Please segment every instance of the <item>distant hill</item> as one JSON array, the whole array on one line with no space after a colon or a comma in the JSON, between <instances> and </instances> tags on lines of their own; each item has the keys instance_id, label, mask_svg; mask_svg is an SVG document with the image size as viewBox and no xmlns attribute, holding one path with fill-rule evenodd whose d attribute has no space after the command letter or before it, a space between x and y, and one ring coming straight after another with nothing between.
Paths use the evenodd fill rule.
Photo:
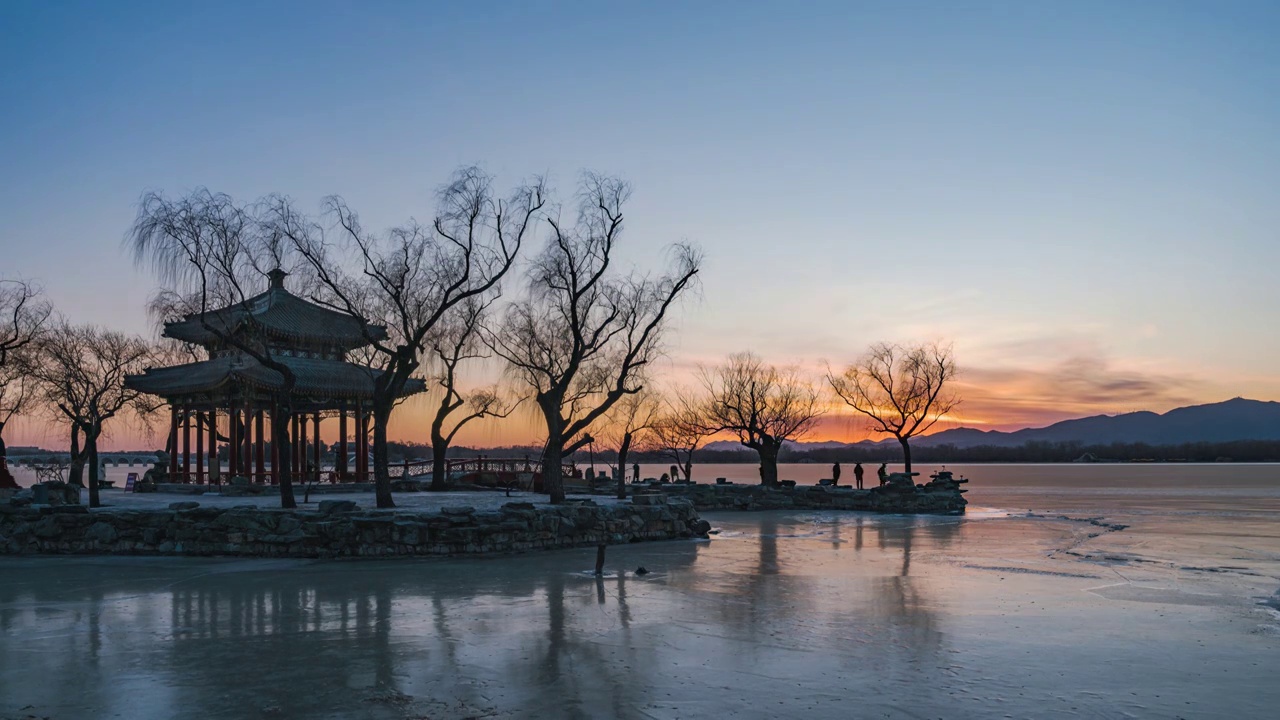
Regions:
<instances>
[{"instance_id":1,"label":"distant hill","mask_svg":"<svg viewBox=\"0 0 1280 720\"><path fill-rule=\"evenodd\" d=\"M958 447L990 446L1017 447L1032 442L1078 442L1083 444L1138 443L1165 445L1200 442L1222 442L1246 440L1280 440L1280 403L1236 398L1225 402L1179 408L1160 414L1144 411L1111 416L1102 415L1063 421L1041 428L1030 428L1012 432L986 431L964 428L948 430L920 438L912 443L922 446L951 445Z\"/></svg>"},{"instance_id":2,"label":"distant hill","mask_svg":"<svg viewBox=\"0 0 1280 720\"><path fill-rule=\"evenodd\" d=\"M971 428L956 428L912 439L912 447L931 447L947 445L963 448L984 446L1019 447L1032 442L1076 442L1086 445L1104 445L1114 443L1144 443L1152 445L1171 445L1200 442L1214 443L1247 440L1280 441L1280 402L1262 401L1236 398L1224 402L1179 408L1160 414L1144 411L1111 416L1102 415L1062 421L1042 428L1029 428L1011 432L987 431ZM799 442L786 444L789 449L800 451L850 446L896 445L897 441L891 437L885 440L854 443L820 442ZM734 441L718 441L708 444L706 450L739 450L743 447Z\"/></svg>"}]
</instances>

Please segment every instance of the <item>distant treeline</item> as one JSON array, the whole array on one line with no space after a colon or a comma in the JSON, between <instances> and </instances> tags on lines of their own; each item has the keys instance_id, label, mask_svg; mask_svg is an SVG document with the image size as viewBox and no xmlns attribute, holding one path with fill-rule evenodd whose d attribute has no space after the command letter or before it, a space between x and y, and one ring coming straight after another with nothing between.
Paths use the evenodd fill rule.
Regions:
<instances>
[{"instance_id":1,"label":"distant treeline","mask_svg":"<svg viewBox=\"0 0 1280 720\"><path fill-rule=\"evenodd\" d=\"M912 447L913 462L933 463L952 462L1071 462L1086 456L1102 461L1211 462L1228 460L1236 462L1280 462L1280 441L1203 442L1162 445L1134 443L1088 444L1076 442L1032 442L1016 447L978 446L961 448L950 445ZM779 462L816 462L823 463L846 462L902 462L901 447L886 445L880 446L856 446L801 450L782 449ZM696 463L755 462L755 453L750 451L711 451L698 453Z\"/></svg>"},{"instance_id":2,"label":"distant treeline","mask_svg":"<svg viewBox=\"0 0 1280 720\"><path fill-rule=\"evenodd\" d=\"M1085 444L1077 442L1032 442L1016 447L982 446L960 448L950 445L912 447L913 462L935 463L958 462L1071 462L1086 456L1102 461L1209 462L1229 460L1235 462L1280 462L1280 441L1260 441L1204 442L1164 445L1137 443ZM886 444L881 446L858 445L843 447L798 450L784 447L779 456L780 462L851 463L902 462L900 446ZM452 447L447 454L449 458L539 458L542 448L534 446L499 448ZM699 450L693 461L698 464L741 463L756 463L759 459L754 451L745 448L741 450ZM428 459L433 455L429 445L388 441L388 449L392 462L401 462L405 459ZM627 463L670 463L669 456L651 452L631 452ZM10 448L10 457L37 456L50 452L36 448ZM597 463L616 462L616 452L600 449L593 455ZM591 452L583 449L572 458L577 463L590 462ZM137 451L129 454L148 454L155 451ZM218 449L225 460L225 446Z\"/></svg>"}]
</instances>

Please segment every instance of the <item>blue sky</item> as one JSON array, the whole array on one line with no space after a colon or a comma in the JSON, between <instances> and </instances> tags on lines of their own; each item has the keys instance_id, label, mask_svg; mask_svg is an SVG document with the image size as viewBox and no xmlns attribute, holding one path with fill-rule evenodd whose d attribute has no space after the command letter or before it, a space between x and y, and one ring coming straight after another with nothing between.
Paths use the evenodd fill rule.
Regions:
<instances>
[{"instance_id":1,"label":"blue sky","mask_svg":"<svg viewBox=\"0 0 1280 720\"><path fill-rule=\"evenodd\" d=\"M155 280L133 266L119 245L142 191L207 187L245 199L281 191L314 208L325 195L341 193L373 228L432 216L431 195L456 166L477 162L508 184L542 172L566 195L583 168L622 175L636 186L628 214L628 257L646 265L669 242L688 239L708 253L702 297L686 306L671 345L673 372L747 348L779 362L842 363L878 340L953 339L964 375L967 420L1001 426L1037 424L1080 414L1170 407L1239 395L1278 400L1280 211L1280 4L1242 2L510 3L288 2L250 3L10 2L0 4L0 209L6 274L38 278L70 318L148 333L143 307Z\"/></svg>"}]
</instances>

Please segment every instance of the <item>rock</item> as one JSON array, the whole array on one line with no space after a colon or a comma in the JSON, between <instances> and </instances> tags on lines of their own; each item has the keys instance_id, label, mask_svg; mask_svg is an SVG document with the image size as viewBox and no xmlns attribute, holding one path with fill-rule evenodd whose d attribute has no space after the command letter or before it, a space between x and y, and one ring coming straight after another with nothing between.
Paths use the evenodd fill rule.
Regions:
<instances>
[{"instance_id":1,"label":"rock","mask_svg":"<svg viewBox=\"0 0 1280 720\"><path fill-rule=\"evenodd\" d=\"M346 500L324 500L319 503L318 512L325 515L354 511L357 509L357 505L354 501Z\"/></svg>"},{"instance_id":2,"label":"rock","mask_svg":"<svg viewBox=\"0 0 1280 720\"><path fill-rule=\"evenodd\" d=\"M475 513L474 507L468 506L445 506L440 509L440 514L448 516L460 516L471 515Z\"/></svg>"},{"instance_id":3,"label":"rock","mask_svg":"<svg viewBox=\"0 0 1280 720\"><path fill-rule=\"evenodd\" d=\"M169 509L177 511L190 510L200 507L200 502L186 501L184 502L175 502L168 505Z\"/></svg>"},{"instance_id":4,"label":"rock","mask_svg":"<svg viewBox=\"0 0 1280 720\"><path fill-rule=\"evenodd\" d=\"M667 504L667 496L661 492L637 492L632 497L632 504L637 505L649 506L656 505L663 505Z\"/></svg>"},{"instance_id":5,"label":"rock","mask_svg":"<svg viewBox=\"0 0 1280 720\"><path fill-rule=\"evenodd\" d=\"M106 522L97 522L90 526L85 533L85 539L91 541L103 544L111 544L115 543L119 536L117 530L110 524Z\"/></svg>"},{"instance_id":6,"label":"rock","mask_svg":"<svg viewBox=\"0 0 1280 720\"><path fill-rule=\"evenodd\" d=\"M634 574L638 576L643 576L649 574L649 571L643 566L639 566Z\"/></svg>"},{"instance_id":7,"label":"rock","mask_svg":"<svg viewBox=\"0 0 1280 720\"><path fill-rule=\"evenodd\" d=\"M701 537L707 537L711 530L711 524L707 521L698 517L698 519L691 521L688 525L689 530L696 536Z\"/></svg>"}]
</instances>

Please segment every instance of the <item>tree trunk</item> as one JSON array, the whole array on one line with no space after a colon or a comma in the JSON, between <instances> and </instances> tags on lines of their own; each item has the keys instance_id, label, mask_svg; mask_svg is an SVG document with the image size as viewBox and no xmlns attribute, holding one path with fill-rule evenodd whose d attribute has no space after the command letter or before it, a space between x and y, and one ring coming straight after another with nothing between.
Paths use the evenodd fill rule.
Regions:
<instances>
[{"instance_id":1,"label":"tree trunk","mask_svg":"<svg viewBox=\"0 0 1280 720\"><path fill-rule=\"evenodd\" d=\"M3 431L6 423L0 421L0 461L7 459L7 449L3 437Z\"/></svg>"},{"instance_id":2,"label":"tree trunk","mask_svg":"<svg viewBox=\"0 0 1280 720\"><path fill-rule=\"evenodd\" d=\"M278 449L273 453L278 458L279 466L276 473L279 483L281 502L281 507L285 509L293 509L297 507L292 480L292 446L290 438L289 418L291 414L291 407L276 404L273 410L271 418L272 434L272 442L274 447L278 442Z\"/></svg>"},{"instance_id":3,"label":"tree trunk","mask_svg":"<svg viewBox=\"0 0 1280 720\"><path fill-rule=\"evenodd\" d=\"M617 499L624 500L627 498L626 486L626 476L627 474L626 463L629 450L633 437L632 433L629 432L624 434L618 452L617 467L618 465L617 478Z\"/></svg>"},{"instance_id":4,"label":"tree trunk","mask_svg":"<svg viewBox=\"0 0 1280 720\"><path fill-rule=\"evenodd\" d=\"M80 446L80 428L78 424L73 422L71 427L70 462L70 466L67 483L83 487L83 469L84 459L81 453Z\"/></svg>"},{"instance_id":5,"label":"tree trunk","mask_svg":"<svg viewBox=\"0 0 1280 720\"><path fill-rule=\"evenodd\" d=\"M761 484L767 487L776 487L778 483L777 462L780 446L770 443L763 443L757 450L760 461Z\"/></svg>"},{"instance_id":6,"label":"tree trunk","mask_svg":"<svg viewBox=\"0 0 1280 720\"><path fill-rule=\"evenodd\" d=\"M444 418L438 414L431 427L431 441L433 456L433 471L430 491L444 491L447 486L447 461L446 457L448 446L442 432Z\"/></svg>"},{"instance_id":7,"label":"tree trunk","mask_svg":"<svg viewBox=\"0 0 1280 720\"><path fill-rule=\"evenodd\" d=\"M373 434L373 446L376 508L394 508L395 504L391 492L387 440L387 426L394 403L375 400L373 410L374 427Z\"/></svg>"},{"instance_id":8,"label":"tree trunk","mask_svg":"<svg viewBox=\"0 0 1280 720\"><path fill-rule=\"evenodd\" d=\"M562 474L563 446L563 439L557 426L556 431L550 435L544 452L542 464L543 488L548 493L551 504L562 504L565 499Z\"/></svg>"},{"instance_id":9,"label":"tree trunk","mask_svg":"<svg viewBox=\"0 0 1280 720\"><path fill-rule=\"evenodd\" d=\"M544 491L548 493L551 504L561 504L565 499L562 474L562 460L564 456L564 422L560 415L562 396L539 396L536 400L543 413L547 428L547 440L544 450L541 467Z\"/></svg>"},{"instance_id":10,"label":"tree trunk","mask_svg":"<svg viewBox=\"0 0 1280 720\"><path fill-rule=\"evenodd\" d=\"M911 455L908 437L898 437L899 441L903 448L904 466L904 470L907 474L911 472Z\"/></svg>"},{"instance_id":11,"label":"tree trunk","mask_svg":"<svg viewBox=\"0 0 1280 720\"><path fill-rule=\"evenodd\" d=\"M88 459L89 477L88 485L89 493L89 508L95 508L100 507L100 501L98 477L99 473L99 461L97 445L97 438L101 431L100 426L87 431L85 435L85 453Z\"/></svg>"}]
</instances>

